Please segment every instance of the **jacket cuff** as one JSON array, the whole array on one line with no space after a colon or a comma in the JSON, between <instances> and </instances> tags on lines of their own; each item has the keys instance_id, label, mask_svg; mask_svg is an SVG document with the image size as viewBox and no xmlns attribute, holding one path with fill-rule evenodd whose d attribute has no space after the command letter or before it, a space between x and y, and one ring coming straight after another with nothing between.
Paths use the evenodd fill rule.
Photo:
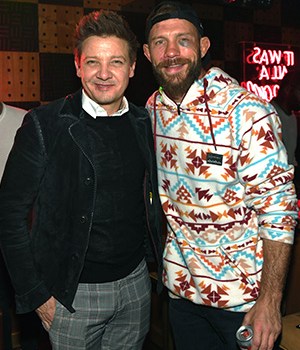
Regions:
<instances>
[{"instance_id":1,"label":"jacket cuff","mask_svg":"<svg viewBox=\"0 0 300 350\"><path fill-rule=\"evenodd\" d=\"M21 314L30 312L35 310L40 306L46 302L51 296L51 295L48 290L44 283L43 282L40 284L35 288L26 294L22 295L17 295L15 296L16 306L16 313Z\"/></svg>"}]
</instances>

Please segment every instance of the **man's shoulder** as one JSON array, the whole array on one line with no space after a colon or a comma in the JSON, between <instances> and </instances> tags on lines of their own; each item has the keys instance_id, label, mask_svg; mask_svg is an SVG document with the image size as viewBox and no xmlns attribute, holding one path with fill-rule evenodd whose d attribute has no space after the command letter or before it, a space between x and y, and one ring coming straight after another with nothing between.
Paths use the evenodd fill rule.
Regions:
<instances>
[{"instance_id":1,"label":"man's shoulder","mask_svg":"<svg viewBox=\"0 0 300 350\"><path fill-rule=\"evenodd\" d=\"M148 113L145 107L143 106L139 106L131 102L129 102L129 111L138 117L140 116L144 116L148 114Z\"/></svg>"},{"instance_id":2,"label":"man's shoulder","mask_svg":"<svg viewBox=\"0 0 300 350\"><path fill-rule=\"evenodd\" d=\"M66 100L69 96L64 96L66 97L62 97L53 101L48 102L44 103L39 106L32 109L32 111L33 111L38 114L49 111L54 110L56 110L62 107Z\"/></svg>"},{"instance_id":3,"label":"man's shoulder","mask_svg":"<svg viewBox=\"0 0 300 350\"><path fill-rule=\"evenodd\" d=\"M76 93L67 95L67 96L62 97L55 100L41 105L31 110L30 112L35 115L39 118L46 119L51 117L52 118L58 117L62 114L66 114L71 113L72 110L73 112L72 104L80 105L81 108L81 96L77 91Z\"/></svg>"}]
</instances>

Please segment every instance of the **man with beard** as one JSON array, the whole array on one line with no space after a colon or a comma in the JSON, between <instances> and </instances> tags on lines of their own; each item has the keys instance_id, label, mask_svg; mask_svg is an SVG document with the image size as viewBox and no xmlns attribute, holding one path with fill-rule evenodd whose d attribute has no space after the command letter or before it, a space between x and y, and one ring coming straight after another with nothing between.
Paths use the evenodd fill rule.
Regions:
<instances>
[{"instance_id":1,"label":"man with beard","mask_svg":"<svg viewBox=\"0 0 300 350\"><path fill-rule=\"evenodd\" d=\"M254 331L251 350L265 350L278 349L281 320L280 308L297 216L295 189L293 183L293 165L288 165L286 151L280 137L281 129L279 118L271 105L238 85L237 81L219 68L213 67L206 71L203 66L203 59L209 49L210 41L204 34L203 27L196 13L189 5L178 2L166 1L157 5L147 18L144 52L151 63L160 88L146 102L152 120L157 156L160 197L168 223L168 233L165 246L163 282L169 291L170 301L169 307L171 323L177 350L206 349L237 349L236 332L241 325L250 325Z\"/></svg>"}]
</instances>

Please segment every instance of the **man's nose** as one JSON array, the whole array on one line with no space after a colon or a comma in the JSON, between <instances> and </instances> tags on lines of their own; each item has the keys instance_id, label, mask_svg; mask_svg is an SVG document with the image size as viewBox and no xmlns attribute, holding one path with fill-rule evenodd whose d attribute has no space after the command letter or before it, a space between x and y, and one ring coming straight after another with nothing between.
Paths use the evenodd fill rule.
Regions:
<instances>
[{"instance_id":1,"label":"man's nose","mask_svg":"<svg viewBox=\"0 0 300 350\"><path fill-rule=\"evenodd\" d=\"M165 54L166 57L175 57L181 54L180 53L179 47L177 43L171 41L167 43Z\"/></svg>"},{"instance_id":2,"label":"man's nose","mask_svg":"<svg viewBox=\"0 0 300 350\"><path fill-rule=\"evenodd\" d=\"M104 80L106 80L110 78L112 74L110 68L108 64L100 64L97 71L97 78Z\"/></svg>"}]
</instances>

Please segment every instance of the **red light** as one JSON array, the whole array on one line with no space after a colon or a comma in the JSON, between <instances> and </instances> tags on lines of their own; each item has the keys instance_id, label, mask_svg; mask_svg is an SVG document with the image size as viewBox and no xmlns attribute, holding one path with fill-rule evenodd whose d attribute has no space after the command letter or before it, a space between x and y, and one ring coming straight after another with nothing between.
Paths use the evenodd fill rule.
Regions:
<instances>
[{"instance_id":1,"label":"red light","mask_svg":"<svg viewBox=\"0 0 300 350\"><path fill-rule=\"evenodd\" d=\"M243 57L244 73L249 69L246 67L254 67L250 70L255 73L250 76L247 80L244 75L244 80L241 84L242 86L260 96L265 100L269 101L277 95L279 84L288 71L289 68L295 65L295 54L293 50L275 49L276 45L272 46L272 44L255 45L249 49L243 48L244 52Z\"/></svg>"}]
</instances>

